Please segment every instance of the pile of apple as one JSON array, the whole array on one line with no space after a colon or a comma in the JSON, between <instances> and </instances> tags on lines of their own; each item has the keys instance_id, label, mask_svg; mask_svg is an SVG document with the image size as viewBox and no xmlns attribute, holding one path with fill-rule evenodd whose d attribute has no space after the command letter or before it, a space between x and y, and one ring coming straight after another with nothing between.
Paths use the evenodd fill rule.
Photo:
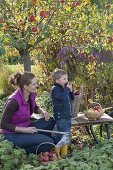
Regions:
<instances>
[{"instance_id":1,"label":"pile of apple","mask_svg":"<svg viewBox=\"0 0 113 170\"><path fill-rule=\"evenodd\" d=\"M39 154L39 160L41 164L46 164L50 162L50 161L54 161L57 160L57 153L54 151L50 151L52 152L44 152Z\"/></svg>"},{"instance_id":2,"label":"pile of apple","mask_svg":"<svg viewBox=\"0 0 113 170\"><path fill-rule=\"evenodd\" d=\"M97 113L101 112L101 107L97 105L93 107L88 109L88 112L93 113Z\"/></svg>"}]
</instances>

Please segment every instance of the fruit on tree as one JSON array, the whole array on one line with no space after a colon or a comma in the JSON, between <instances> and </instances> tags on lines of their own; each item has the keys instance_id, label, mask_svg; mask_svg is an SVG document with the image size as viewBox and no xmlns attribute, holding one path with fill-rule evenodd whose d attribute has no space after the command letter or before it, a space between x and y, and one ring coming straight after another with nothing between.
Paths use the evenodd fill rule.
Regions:
<instances>
[{"instance_id":1,"label":"fruit on tree","mask_svg":"<svg viewBox=\"0 0 113 170\"><path fill-rule=\"evenodd\" d=\"M34 22L35 20L35 16L34 15L30 15L28 19L29 22Z\"/></svg>"},{"instance_id":2,"label":"fruit on tree","mask_svg":"<svg viewBox=\"0 0 113 170\"><path fill-rule=\"evenodd\" d=\"M72 3L72 7L75 7L80 6L81 3L78 1L76 1Z\"/></svg>"},{"instance_id":3,"label":"fruit on tree","mask_svg":"<svg viewBox=\"0 0 113 170\"><path fill-rule=\"evenodd\" d=\"M66 0L61 0L59 1L63 4L65 1Z\"/></svg>"},{"instance_id":4,"label":"fruit on tree","mask_svg":"<svg viewBox=\"0 0 113 170\"><path fill-rule=\"evenodd\" d=\"M109 44L113 42L113 38L111 36L109 39L108 37L108 42Z\"/></svg>"},{"instance_id":5,"label":"fruit on tree","mask_svg":"<svg viewBox=\"0 0 113 170\"><path fill-rule=\"evenodd\" d=\"M95 61L95 57L93 55L91 58L91 62L94 62Z\"/></svg>"},{"instance_id":6,"label":"fruit on tree","mask_svg":"<svg viewBox=\"0 0 113 170\"><path fill-rule=\"evenodd\" d=\"M37 27L35 26L34 25L31 29L31 31L35 33L36 31L37 33Z\"/></svg>"},{"instance_id":7,"label":"fruit on tree","mask_svg":"<svg viewBox=\"0 0 113 170\"><path fill-rule=\"evenodd\" d=\"M40 11L40 16L44 18L48 18L49 16L49 12L47 11Z\"/></svg>"},{"instance_id":8,"label":"fruit on tree","mask_svg":"<svg viewBox=\"0 0 113 170\"><path fill-rule=\"evenodd\" d=\"M0 17L0 23L3 23L4 21L4 19Z\"/></svg>"}]
</instances>

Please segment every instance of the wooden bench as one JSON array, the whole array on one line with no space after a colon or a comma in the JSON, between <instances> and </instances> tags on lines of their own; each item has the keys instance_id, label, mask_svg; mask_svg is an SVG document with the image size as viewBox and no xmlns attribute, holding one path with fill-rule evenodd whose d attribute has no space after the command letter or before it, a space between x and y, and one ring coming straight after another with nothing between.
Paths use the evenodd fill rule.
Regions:
<instances>
[{"instance_id":1,"label":"wooden bench","mask_svg":"<svg viewBox=\"0 0 113 170\"><path fill-rule=\"evenodd\" d=\"M84 114L79 113L77 117L73 118L72 119L72 126L85 126L86 129L89 135L92 135L96 143L97 143L99 142L97 138L95 132L94 134L93 126L96 125L100 125L100 136L102 136L102 125L105 125L107 134L107 139L110 139L110 129L109 124L112 124L113 122L113 117L112 119L109 115L108 116L105 112L104 115L99 118L101 119L95 120L88 120L85 116Z\"/></svg>"}]
</instances>

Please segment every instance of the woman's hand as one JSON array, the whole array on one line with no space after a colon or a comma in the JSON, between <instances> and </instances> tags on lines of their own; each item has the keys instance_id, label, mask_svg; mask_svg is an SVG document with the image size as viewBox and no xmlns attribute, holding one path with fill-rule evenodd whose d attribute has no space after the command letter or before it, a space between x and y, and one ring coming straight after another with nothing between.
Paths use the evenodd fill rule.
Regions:
<instances>
[{"instance_id":1,"label":"woman's hand","mask_svg":"<svg viewBox=\"0 0 113 170\"><path fill-rule=\"evenodd\" d=\"M15 132L27 133L32 134L37 133L39 131L34 127L16 127L15 130Z\"/></svg>"},{"instance_id":2,"label":"woman's hand","mask_svg":"<svg viewBox=\"0 0 113 170\"><path fill-rule=\"evenodd\" d=\"M41 108L40 109L40 113L43 118L45 118L46 121L48 121L50 117L48 112L45 110Z\"/></svg>"}]
</instances>

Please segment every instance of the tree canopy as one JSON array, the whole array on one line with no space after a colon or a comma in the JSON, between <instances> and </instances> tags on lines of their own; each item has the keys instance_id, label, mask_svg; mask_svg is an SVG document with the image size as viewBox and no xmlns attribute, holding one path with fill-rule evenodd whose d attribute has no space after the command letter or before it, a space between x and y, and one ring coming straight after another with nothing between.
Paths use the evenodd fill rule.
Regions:
<instances>
[{"instance_id":1,"label":"tree canopy","mask_svg":"<svg viewBox=\"0 0 113 170\"><path fill-rule=\"evenodd\" d=\"M24 69L30 71L30 56L33 51L35 55L38 52L45 54L45 62L50 61L53 65L61 63L61 64L65 63L65 59L59 57L58 61L57 55L60 51L61 48L68 46L73 46L77 48L76 53L84 56L92 51L101 51L101 49L112 50L113 46L113 32L112 34L113 26L113 7L112 0L104 0L100 1L94 0L81 0L77 1L67 0L26 0L0 0L0 25L1 29L0 34L1 40L1 44L4 44L10 48L12 47L16 49L21 57L23 58L24 64ZM1 45L0 53L3 54L5 52ZM90 60L95 60L93 55Z\"/></svg>"}]
</instances>

